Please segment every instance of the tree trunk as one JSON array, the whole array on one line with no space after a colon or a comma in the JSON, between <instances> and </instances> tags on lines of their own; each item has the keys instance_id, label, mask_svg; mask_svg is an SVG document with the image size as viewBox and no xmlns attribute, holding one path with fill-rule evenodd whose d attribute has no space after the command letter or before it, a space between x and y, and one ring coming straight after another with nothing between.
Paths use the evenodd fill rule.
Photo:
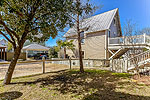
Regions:
<instances>
[{"instance_id":1,"label":"tree trunk","mask_svg":"<svg viewBox=\"0 0 150 100\"><path fill-rule=\"evenodd\" d=\"M77 14L77 27L78 41L78 46L79 50L78 53L79 51L79 56L80 68L80 72L83 73L84 71L82 57L82 53L81 40L80 32L79 23L79 14Z\"/></svg>"},{"instance_id":2,"label":"tree trunk","mask_svg":"<svg viewBox=\"0 0 150 100\"><path fill-rule=\"evenodd\" d=\"M14 54L14 55L13 59L12 59L6 74L5 77L3 84L3 85L7 85L10 84L13 73L18 59L21 51L21 48L19 46L15 49Z\"/></svg>"},{"instance_id":3,"label":"tree trunk","mask_svg":"<svg viewBox=\"0 0 150 100\"><path fill-rule=\"evenodd\" d=\"M64 47L64 59L66 59L66 47Z\"/></svg>"}]
</instances>

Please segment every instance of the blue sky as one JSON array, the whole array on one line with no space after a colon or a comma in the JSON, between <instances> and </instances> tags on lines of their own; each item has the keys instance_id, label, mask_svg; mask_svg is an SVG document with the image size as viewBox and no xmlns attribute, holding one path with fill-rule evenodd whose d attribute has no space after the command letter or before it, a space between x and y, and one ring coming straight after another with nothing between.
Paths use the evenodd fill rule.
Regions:
<instances>
[{"instance_id":1,"label":"blue sky","mask_svg":"<svg viewBox=\"0 0 150 100\"><path fill-rule=\"evenodd\" d=\"M117 8L119 8L119 12L121 24L122 28L123 26L126 21L126 20L130 19L135 23L136 23L138 28L141 29L145 27L150 27L150 0L91 0L92 3L98 6L100 5L104 5L103 6L102 8L97 10L94 15L100 14L107 11ZM47 42L46 40L46 46L52 46L56 45L56 40L61 38L63 36L58 36L58 37L54 39L50 38ZM67 31L67 29L64 30ZM2 38L1 36L0 38Z\"/></svg>"},{"instance_id":2,"label":"blue sky","mask_svg":"<svg viewBox=\"0 0 150 100\"><path fill-rule=\"evenodd\" d=\"M136 23L138 28L150 27L150 0L93 0L92 3L94 3L96 5L103 5L103 7L101 9L97 10L95 14L93 15L96 15L113 9L118 8L119 8L119 11L121 24L122 28L123 26L126 21L126 20L130 19L135 23ZM60 38L60 37L55 38L57 39L52 39L50 38L46 43L47 46L52 46L56 45L56 40Z\"/></svg>"}]
</instances>

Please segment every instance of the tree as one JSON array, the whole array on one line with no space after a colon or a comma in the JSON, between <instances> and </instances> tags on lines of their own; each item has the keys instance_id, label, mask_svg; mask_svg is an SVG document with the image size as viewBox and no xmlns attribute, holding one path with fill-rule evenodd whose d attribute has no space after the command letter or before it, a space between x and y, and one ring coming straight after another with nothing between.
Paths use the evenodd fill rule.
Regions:
<instances>
[{"instance_id":1,"label":"tree","mask_svg":"<svg viewBox=\"0 0 150 100\"><path fill-rule=\"evenodd\" d=\"M35 43L39 44L43 46L45 46L45 41L35 42L29 41L31 40L26 40L24 44L24 46L31 45L29 44Z\"/></svg>"},{"instance_id":2,"label":"tree","mask_svg":"<svg viewBox=\"0 0 150 100\"><path fill-rule=\"evenodd\" d=\"M62 49L63 47L64 51L64 60L66 57L66 49L69 49L73 51L75 46L73 43L73 40L69 41L58 40L57 43L59 50L59 52L61 48Z\"/></svg>"},{"instance_id":3,"label":"tree","mask_svg":"<svg viewBox=\"0 0 150 100\"><path fill-rule=\"evenodd\" d=\"M141 45L137 45L135 44L141 42L139 38L137 38L140 33L139 34L139 30L138 32L136 28L136 23L133 23L132 20L127 20L127 21L124 26L123 31L124 37L125 35L124 42L127 46L129 43L130 47L130 51L129 49L128 52L126 54L127 58L134 58L135 57L142 52L143 52L143 47L139 46ZM137 59L133 59L133 62L131 62L135 65L135 69L136 71L138 76L140 77L139 70L139 64L138 66L139 61Z\"/></svg>"},{"instance_id":4,"label":"tree","mask_svg":"<svg viewBox=\"0 0 150 100\"><path fill-rule=\"evenodd\" d=\"M57 58L58 56L57 50L57 46L52 46L54 47L50 47L49 52L48 50L49 58Z\"/></svg>"},{"instance_id":5,"label":"tree","mask_svg":"<svg viewBox=\"0 0 150 100\"><path fill-rule=\"evenodd\" d=\"M14 53L13 59L12 59L6 74L5 77L3 84L9 84L11 81L12 75L14 71L16 64L24 44L26 40L35 41L46 41L50 37L55 38L55 35L56 37L58 31L62 31L68 22L69 17L67 13L69 11L72 4L72 1L70 0L0 0L0 34L4 36L8 41L9 42L13 45ZM40 37L40 38L37 37L41 36Z\"/></svg>"},{"instance_id":6,"label":"tree","mask_svg":"<svg viewBox=\"0 0 150 100\"><path fill-rule=\"evenodd\" d=\"M91 0L85 0L87 1L83 0L82 1L80 0L74 0L73 5L71 9L71 13L70 15L72 19L73 22L75 22L74 27L74 32L75 30L77 34L78 46L79 57L80 67L80 72L83 73L84 71L82 58L82 54L81 39L81 34L83 31L82 27L81 29L82 21L84 21L85 18L94 13L97 7L92 5L89 1ZM84 29L88 29L89 27L90 26L86 26L85 28L84 26Z\"/></svg>"},{"instance_id":7,"label":"tree","mask_svg":"<svg viewBox=\"0 0 150 100\"><path fill-rule=\"evenodd\" d=\"M11 51L13 47L11 43L9 42L8 41L7 50L10 51Z\"/></svg>"},{"instance_id":8,"label":"tree","mask_svg":"<svg viewBox=\"0 0 150 100\"><path fill-rule=\"evenodd\" d=\"M150 35L150 27L146 27L139 31L140 34L144 34L144 33L148 35Z\"/></svg>"}]
</instances>

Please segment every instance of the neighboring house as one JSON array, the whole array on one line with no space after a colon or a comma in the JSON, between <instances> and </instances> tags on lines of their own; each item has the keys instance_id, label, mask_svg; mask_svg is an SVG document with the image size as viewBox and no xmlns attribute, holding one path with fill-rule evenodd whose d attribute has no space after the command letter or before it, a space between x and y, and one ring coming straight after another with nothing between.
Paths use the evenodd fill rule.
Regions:
<instances>
[{"instance_id":1,"label":"neighboring house","mask_svg":"<svg viewBox=\"0 0 150 100\"><path fill-rule=\"evenodd\" d=\"M8 42L4 39L3 39L1 40L0 41L0 61L6 61L4 60L8 61L12 60L14 53L15 52L8 52L7 49ZM27 60L26 59L26 53L21 53L19 57L19 59Z\"/></svg>"},{"instance_id":2,"label":"neighboring house","mask_svg":"<svg viewBox=\"0 0 150 100\"><path fill-rule=\"evenodd\" d=\"M28 58L30 56L34 56L35 54L42 53L48 53L48 52L50 48L49 48L45 46L34 43L23 47L22 50L22 51L26 52L26 57Z\"/></svg>"},{"instance_id":3,"label":"neighboring house","mask_svg":"<svg viewBox=\"0 0 150 100\"><path fill-rule=\"evenodd\" d=\"M7 59L6 58L6 54L5 51L6 53L7 41L5 39L1 39L3 40L0 40L0 61L3 60Z\"/></svg>"},{"instance_id":4,"label":"neighboring house","mask_svg":"<svg viewBox=\"0 0 150 100\"><path fill-rule=\"evenodd\" d=\"M8 43L7 42L5 39L1 39L3 40L0 40L0 45L7 46Z\"/></svg>"},{"instance_id":5,"label":"neighboring house","mask_svg":"<svg viewBox=\"0 0 150 100\"><path fill-rule=\"evenodd\" d=\"M119 13L118 8L113 10L91 17L80 22L80 29L82 29L81 37L82 49L82 54L83 58L88 59L108 59L111 55L108 51L108 39L110 38L121 37L122 35L120 21ZM75 27L74 29L75 25L73 28L69 29L69 31L63 36L69 41L74 39L75 49L74 51L68 50L66 52L68 55L69 56L73 58L78 58L78 48L77 33Z\"/></svg>"}]
</instances>

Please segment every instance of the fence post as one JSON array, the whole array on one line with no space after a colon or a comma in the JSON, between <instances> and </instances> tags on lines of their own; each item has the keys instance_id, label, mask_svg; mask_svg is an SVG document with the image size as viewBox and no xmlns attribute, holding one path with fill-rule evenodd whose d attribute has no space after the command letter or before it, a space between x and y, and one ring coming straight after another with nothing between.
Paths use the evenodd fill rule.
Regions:
<instances>
[{"instance_id":1,"label":"fence post","mask_svg":"<svg viewBox=\"0 0 150 100\"><path fill-rule=\"evenodd\" d=\"M126 72L128 72L128 62L129 64L128 59L126 59L127 66L126 67Z\"/></svg>"},{"instance_id":2,"label":"fence post","mask_svg":"<svg viewBox=\"0 0 150 100\"><path fill-rule=\"evenodd\" d=\"M110 70L113 71L113 59L110 59Z\"/></svg>"},{"instance_id":3,"label":"fence post","mask_svg":"<svg viewBox=\"0 0 150 100\"><path fill-rule=\"evenodd\" d=\"M69 57L69 59L70 69L70 71L72 66L71 61L71 57Z\"/></svg>"},{"instance_id":4,"label":"fence post","mask_svg":"<svg viewBox=\"0 0 150 100\"><path fill-rule=\"evenodd\" d=\"M45 72L45 57L43 55L42 59L43 63L42 61L42 71L44 75Z\"/></svg>"}]
</instances>

